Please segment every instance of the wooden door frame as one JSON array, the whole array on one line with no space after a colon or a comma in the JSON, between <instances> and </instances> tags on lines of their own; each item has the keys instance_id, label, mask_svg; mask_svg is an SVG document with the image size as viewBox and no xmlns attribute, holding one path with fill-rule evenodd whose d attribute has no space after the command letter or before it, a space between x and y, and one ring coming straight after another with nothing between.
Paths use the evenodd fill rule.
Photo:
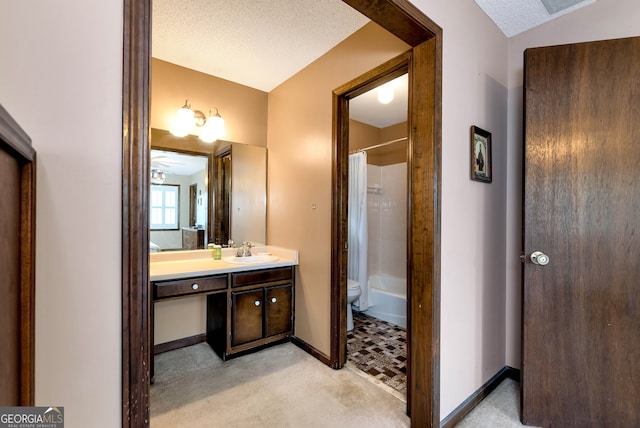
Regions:
<instances>
[{"instance_id":1,"label":"wooden door frame","mask_svg":"<svg viewBox=\"0 0 640 428\"><path fill-rule=\"evenodd\" d=\"M344 246L348 240L348 145L349 117L348 100L361 94L386 81L408 72L409 82L408 142L407 309L407 412L412 417L412 426L433 427L440 425L439 402L440 272L441 117L442 30L417 9L406 2L397 1L375 2L344 0L350 5L410 45L412 49L335 90L333 97L334 120L333 126L332 209L331 334L331 366L338 369L346 363L346 310L347 252Z\"/></svg>"},{"instance_id":2,"label":"wooden door frame","mask_svg":"<svg viewBox=\"0 0 640 428\"><path fill-rule=\"evenodd\" d=\"M19 406L33 406L35 399L35 214L36 192L36 153L31 144L31 139L5 109L0 104L0 145L2 150L11 154L20 165L20 228L19 233L20 245L19 254L20 266L19 270L20 280L16 287L18 287L20 307L19 312L20 321L19 332L20 341Z\"/></svg>"},{"instance_id":3,"label":"wooden door frame","mask_svg":"<svg viewBox=\"0 0 640 428\"><path fill-rule=\"evenodd\" d=\"M410 196L409 226L411 237L408 243L409 305L409 330L413 338L409 352L411 372L408 387L409 395L408 406L414 426L439 426L440 215L442 30L407 0L342 0L413 47L413 60L416 65L410 97L412 129L409 142ZM123 54L122 247L122 427L148 426L150 422L149 408L150 380L149 317L150 313L148 219L150 92L151 0L123 0ZM345 315L346 303L345 299L343 304L332 310L331 355L332 361L340 344L339 328ZM332 213L347 208L333 186ZM332 292L334 304L343 300L335 280L332 273ZM334 172L344 170L334 152ZM332 263L339 256L332 251ZM332 234L340 232L332 226Z\"/></svg>"}]
</instances>

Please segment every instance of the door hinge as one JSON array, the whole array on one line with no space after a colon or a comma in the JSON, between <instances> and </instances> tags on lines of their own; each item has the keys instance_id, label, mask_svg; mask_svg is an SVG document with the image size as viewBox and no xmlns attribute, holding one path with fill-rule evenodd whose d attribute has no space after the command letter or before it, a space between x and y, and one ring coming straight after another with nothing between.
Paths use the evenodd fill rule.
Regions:
<instances>
[{"instance_id":1,"label":"door hinge","mask_svg":"<svg viewBox=\"0 0 640 428\"><path fill-rule=\"evenodd\" d=\"M232 339L232 334L230 331L228 337L229 341L233 340Z\"/></svg>"},{"instance_id":2,"label":"door hinge","mask_svg":"<svg viewBox=\"0 0 640 428\"><path fill-rule=\"evenodd\" d=\"M229 307L232 307L232 298L229 298Z\"/></svg>"}]
</instances>

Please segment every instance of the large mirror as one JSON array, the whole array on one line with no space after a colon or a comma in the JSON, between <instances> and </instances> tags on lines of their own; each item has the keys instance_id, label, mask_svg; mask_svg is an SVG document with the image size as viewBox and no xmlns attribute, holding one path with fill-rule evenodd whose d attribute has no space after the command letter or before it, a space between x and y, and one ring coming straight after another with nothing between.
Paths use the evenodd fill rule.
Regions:
<instances>
[{"instance_id":1,"label":"large mirror","mask_svg":"<svg viewBox=\"0 0 640 428\"><path fill-rule=\"evenodd\" d=\"M266 243L266 196L267 148L225 141L217 141L212 144L202 143L196 136L175 137L167 131L151 128L151 182L149 198L150 204L150 248L152 252L203 249L210 243L226 245L230 238L237 242L249 241L255 243Z\"/></svg>"}]
</instances>

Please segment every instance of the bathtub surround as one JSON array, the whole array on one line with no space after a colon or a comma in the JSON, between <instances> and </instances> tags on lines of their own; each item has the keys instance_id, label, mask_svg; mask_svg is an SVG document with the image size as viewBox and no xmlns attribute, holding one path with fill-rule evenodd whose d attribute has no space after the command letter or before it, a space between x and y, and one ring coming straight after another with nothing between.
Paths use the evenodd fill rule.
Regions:
<instances>
[{"instance_id":1,"label":"bathtub surround","mask_svg":"<svg viewBox=\"0 0 640 428\"><path fill-rule=\"evenodd\" d=\"M406 328L406 268L407 256L406 251L407 225L406 221L407 205L407 162L385 165L367 165L368 195L368 208L367 212L369 228L369 295L370 306L366 314Z\"/></svg>"},{"instance_id":2,"label":"bathtub surround","mask_svg":"<svg viewBox=\"0 0 640 428\"><path fill-rule=\"evenodd\" d=\"M406 262L407 258L406 249L407 225L406 221L407 213L407 163L403 162L385 166L367 165L368 183L369 187L381 190L368 192L369 250L369 275L386 275L399 278L406 278Z\"/></svg>"},{"instance_id":3,"label":"bathtub surround","mask_svg":"<svg viewBox=\"0 0 640 428\"><path fill-rule=\"evenodd\" d=\"M362 310L366 310L369 306L373 304L370 300L368 290L368 230L367 189L367 152L359 152L349 155L349 185L348 218L348 279L357 281L360 285L360 296L357 304Z\"/></svg>"},{"instance_id":4,"label":"bathtub surround","mask_svg":"<svg viewBox=\"0 0 640 428\"><path fill-rule=\"evenodd\" d=\"M407 297L406 292L407 286L406 279L382 275L373 275L369 277L370 295L370 299L375 302L375 306L371 306L364 313L370 317L374 317L401 327L406 328L407 324Z\"/></svg>"}]
</instances>

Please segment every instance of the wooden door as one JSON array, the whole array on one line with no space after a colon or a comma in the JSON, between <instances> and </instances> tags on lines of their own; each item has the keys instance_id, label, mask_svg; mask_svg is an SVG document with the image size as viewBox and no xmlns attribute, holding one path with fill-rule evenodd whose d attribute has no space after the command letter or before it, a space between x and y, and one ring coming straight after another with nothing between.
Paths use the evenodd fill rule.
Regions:
<instances>
[{"instance_id":1,"label":"wooden door","mask_svg":"<svg viewBox=\"0 0 640 428\"><path fill-rule=\"evenodd\" d=\"M232 293L232 311L231 324L232 334L231 345L236 346L263 338L263 311L264 289L259 289Z\"/></svg>"},{"instance_id":2,"label":"wooden door","mask_svg":"<svg viewBox=\"0 0 640 428\"><path fill-rule=\"evenodd\" d=\"M197 223L197 184L192 184L189 188L189 226L194 226L194 228Z\"/></svg>"},{"instance_id":3,"label":"wooden door","mask_svg":"<svg viewBox=\"0 0 640 428\"><path fill-rule=\"evenodd\" d=\"M30 139L4 109L0 105L0 406L32 406L34 402L34 335L35 319L34 315L35 299L34 251L35 237L35 152L30 144Z\"/></svg>"},{"instance_id":4,"label":"wooden door","mask_svg":"<svg viewBox=\"0 0 640 428\"><path fill-rule=\"evenodd\" d=\"M265 337L271 336L284 333L290 333L292 328L292 284L265 288Z\"/></svg>"},{"instance_id":5,"label":"wooden door","mask_svg":"<svg viewBox=\"0 0 640 428\"><path fill-rule=\"evenodd\" d=\"M640 37L617 40L532 49L525 52L525 134L523 239L525 259L523 281L522 418L525 424L547 427L640 427L640 177ZM545 253L550 260L546 266L533 264L530 256L535 250Z\"/></svg>"}]
</instances>

